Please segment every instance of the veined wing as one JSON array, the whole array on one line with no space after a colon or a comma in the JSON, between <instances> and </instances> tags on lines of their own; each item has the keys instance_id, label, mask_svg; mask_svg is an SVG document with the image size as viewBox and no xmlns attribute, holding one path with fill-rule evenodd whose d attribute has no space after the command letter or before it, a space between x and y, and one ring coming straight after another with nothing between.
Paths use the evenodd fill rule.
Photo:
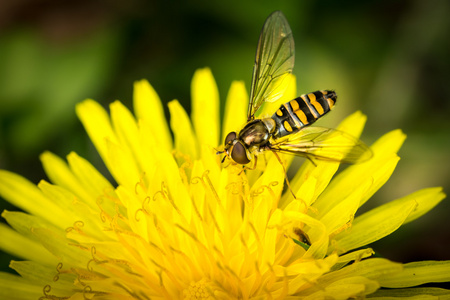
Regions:
<instances>
[{"instance_id":1,"label":"veined wing","mask_svg":"<svg viewBox=\"0 0 450 300\"><path fill-rule=\"evenodd\" d=\"M342 131L328 128L316 127L305 127L298 132L272 142L270 147L273 151L307 157L310 159L349 163L353 164L366 161L372 157L372 152L368 146L358 139Z\"/></svg>"},{"instance_id":2,"label":"veined wing","mask_svg":"<svg viewBox=\"0 0 450 300\"><path fill-rule=\"evenodd\" d=\"M253 71L252 81L248 111L248 121L254 118L256 112L264 102L273 102L280 98L287 86L285 81L286 74L291 73L294 65L294 42L291 29L284 15L279 10L271 14L266 20L259 38Z\"/></svg>"}]
</instances>

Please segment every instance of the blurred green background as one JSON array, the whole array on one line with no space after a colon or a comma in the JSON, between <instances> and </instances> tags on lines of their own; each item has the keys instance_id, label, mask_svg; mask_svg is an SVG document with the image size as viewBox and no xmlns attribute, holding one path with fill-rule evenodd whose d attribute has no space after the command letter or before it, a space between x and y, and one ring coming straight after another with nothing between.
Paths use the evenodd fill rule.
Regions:
<instances>
[{"instance_id":1,"label":"blurred green background","mask_svg":"<svg viewBox=\"0 0 450 300\"><path fill-rule=\"evenodd\" d=\"M244 80L249 88L256 44L264 20L273 10L282 10L290 23L296 43L296 73L299 94L319 89L335 89L340 97L337 106L319 125L333 127L348 114L360 109L369 116L363 140L370 144L387 131L402 128L409 138L400 152L401 160L392 178L363 209L368 209L425 187L442 186L446 192L450 192L450 93L446 91L450 83L450 2L446 0L384 1L189 1L91 1L22 0L18 1L1 1L0 6L0 167L21 174L36 183L45 176L38 158L40 153L49 150L63 157L73 150L89 160L105 174L105 168L75 115L74 105L86 98L93 98L105 105L118 98L131 109L133 81L145 78L151 82L164 102L177 98L186 109L190 110L190 82L195 69L207 66L211 68L219 87L221 100L225 99L232 80ZM450 259L450 230L448 224L450 206L447 199L431 212L374 245L379 253L393 260L405 262L424 259ZM0 269L6 270L12 256L2 253ZM2 209L15 209L5 202L1 202Z\"/></svg>"}]
</instances>

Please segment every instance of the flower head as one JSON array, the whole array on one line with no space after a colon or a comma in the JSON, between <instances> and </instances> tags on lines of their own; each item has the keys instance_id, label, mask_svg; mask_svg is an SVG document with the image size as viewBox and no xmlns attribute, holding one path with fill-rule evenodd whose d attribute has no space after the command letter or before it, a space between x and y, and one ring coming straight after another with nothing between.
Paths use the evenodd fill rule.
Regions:
<instances>
[{"instance_id":1,"label":"flower head","mask_svg":"<svg viewBox=\"0 0 450 300\"><path fill-rule=\"evenodd\" d=\"M119 102L111 103L110 115L96 102L88 99L77 106L77 112L87 132L117 184L111 184L87 161L74 153L68 154L67 163L48 151L40 158L51 183L43 180L36 186L20 176L6 171L0 171L0 194L26 212L5 211L2 215L12 227L1 226L1 248L20 257L25 261L12 261L10 266L20 275L0 273L0 298L17 299L190 299L273 299L289 298L316 299L342 299L362 297L366 295L386 296L381 287L402 288L450 280L450 263L430 261L403 265L383 258L372 258L373 251L367 245L390 234L402 225L419 217L439 203L445 197L440 188L424 189L384 205L355 218L355 213L389 178L399 159L396 154L406 137L401 131L395 130L383 136L371 148L375 156L368 162L351 166L335 176L339 163L305 161L291 181L291 187L297 198L283 189L284 167L269 153L264 154L256 170L244 172L238 166L228 163L223 164L215 149L226 134L244 124L248 98L242 81L232 83L226 105L224 124L220 130L218 91L209 68L196 71L192 84L192 112L191 119L176 100L169 102L171 136L158 95L145 80L135 83L134 98L135 116ZM361 134L366 118L358 111L342 122L339 129L357 137ZM393 293L398 296L416 295L450 295L446 290L428 288L398 289ZM285 95L287 100L295 95L295 84ZM284 157L285 165L289 165L291 157Z\"/></svg>"}]
</instances>

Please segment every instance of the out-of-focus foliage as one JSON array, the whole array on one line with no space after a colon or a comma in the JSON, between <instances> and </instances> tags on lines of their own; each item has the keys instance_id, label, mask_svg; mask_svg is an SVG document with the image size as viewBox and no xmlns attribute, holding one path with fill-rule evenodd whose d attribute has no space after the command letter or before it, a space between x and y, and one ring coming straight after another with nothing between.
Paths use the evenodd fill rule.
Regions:
<instances>
[{"instance_id":1,"label":"out-of-focus foliage","mask_svg":"<svg viewBox=\"0 0 450 300\"><path fill-rule=\"evenodd\" d=\"M138 0L113 2L97 1L24 0L20 1L1 1L0 6L0 167L22 174L36 182L45 177L37 156L46 149L63 156L74 150L94 163L99 169L104 169L75 116L74 104L90 97L106 104L118 98L130 107L133 81L143 78L149 79L165 103L176 98L189 110L189 84L195 69L206 66L210 67L218 83L221 99L225 99L231 80L244 80L249 88L257 40L265 18L274 10L282 10L291 25L296 45L296 61L294 72L298 79L298 92L304 93L319 89L335 89L340 97L336 107L319 125L332 127L350 113L359 109L369 116L363 140L369 143L388 130L402 128L409 137L400 154L402 161L390 181L377 195L377 201L388 201L424 187L441 185L448 194L450 190L450 97L447 92L450 64L450 4L447 0L415 1L237 1L150 1ZM410 230L392 237L397 248L401 239L403 247L397 251L380 251L393 260L447 259L450 242L450 230L441 227L450 211L450 206L446 201L422 220L409 225ZM389 248L389 240L378 249ZM404 250L414 248L414 255Z\"/></svg>"}]
</instances>

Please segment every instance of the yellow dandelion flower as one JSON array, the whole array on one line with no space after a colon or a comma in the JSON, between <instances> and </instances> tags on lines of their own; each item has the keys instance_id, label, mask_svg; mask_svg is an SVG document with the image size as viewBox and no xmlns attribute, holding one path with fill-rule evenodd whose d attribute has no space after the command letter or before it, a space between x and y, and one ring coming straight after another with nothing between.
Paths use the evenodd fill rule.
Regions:
<instances>
[{"instance_id":1,"label":"yellow dandelion flower","mask_svg":"<svg viewBox=\"0 0 450 300\"><path fill-rule=\"evenodd\" d=\"M259 169L245 172L233 164L221 164L215 149L225 134L245 123L247 94L242 82L234 82L229 92L222 131L219 125L219 99L216 85L209 69L196 71L192 84L192 112L191 119L176 100L169 102L171 136L158 95L145 80L135 83L134 100L135 116L119 102L111 103L109 115L96 101L87 100L79 104L76 110L87 132L118 185L114 187L87 161L73 152L68 155L67 162L49 152L42 154L41 159L50 182L42 181L36 186L21 176L5 171L0 171L0 195L25 212L4 211L2 215L10 226L0 225L0 248L24 260L11 262L10 267L19 274L0 273L0 299L318 299L340 299L372 297L450 297L449 290L426 287L411 288L425 283L450 281L450 262L426 261L401 265L383 258L372 258L373 251L367 245L388 235L404 224L416 219L437 205L445 196L440 188L427 188L388 203L357 217L355 213L389 178L399 159L396 153L406 137L399 129L386 134L371 146L374 156L370 161L348 167L337 175L338 163L306 161L291 180L291 187L297 198L283 189L284 177L283 166L269 153ZM366 117L358 112L343 121L339 129L357 136L361 133ZM293 88L285 93L288 98L296 93Z\"/></svg>"}]
</instances>

